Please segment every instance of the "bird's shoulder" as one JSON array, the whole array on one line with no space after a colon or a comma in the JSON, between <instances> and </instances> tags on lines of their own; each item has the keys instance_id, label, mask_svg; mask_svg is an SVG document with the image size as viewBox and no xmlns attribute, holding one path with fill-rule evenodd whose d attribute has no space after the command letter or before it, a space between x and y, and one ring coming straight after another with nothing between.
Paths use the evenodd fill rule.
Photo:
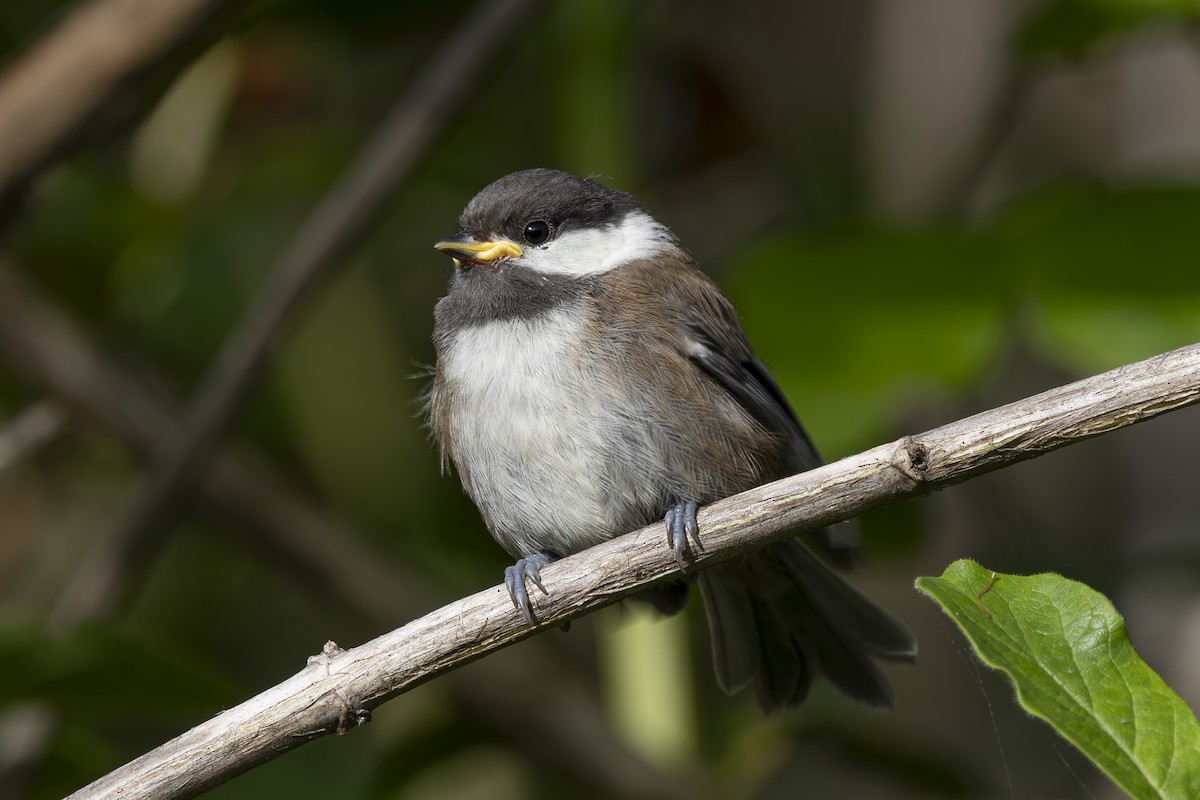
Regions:
<instances>
[{"instance_id":1,"label":"bird's shoulder","mask_svg":"<svg viewBox=\"0 0 1200 800\"><path fill-rule=\"evenodd\" d=\"M619 324L628 320L633 330L655 326L679 335L679 341L684 344L700 333L721 343L722 349L735 357L750 357L752 353L734 306L718 286L685 252L663 254L653 259L640 259L616 268L595 284L594 294L600 316L607 321Z\"/></svg>"}]
</instances>

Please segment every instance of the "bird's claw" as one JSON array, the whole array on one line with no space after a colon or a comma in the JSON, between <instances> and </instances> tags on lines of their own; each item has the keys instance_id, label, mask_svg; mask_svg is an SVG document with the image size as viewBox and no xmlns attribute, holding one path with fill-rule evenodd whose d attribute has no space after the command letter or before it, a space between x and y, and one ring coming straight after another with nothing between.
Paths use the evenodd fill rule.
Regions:
<instances>
[{"instance_id":1,"label":"bird's claw","mask_svg":"<svg viewBox=\"0 0 1200 800\"><path fill-rule=\"evenodd\" d=\"M698 524L696 519L697 505L696 500L686 499L681 499L667 510L664 519L667 531L667 540L681 569L685 567L684 554L688 547L689 539L694 544L697 551L703 551L703 546L699 534Z\"/></svg>"},{"instance_id":2,"label":"bird's claw","mask_svg":"<svg viewBox=\"0 0 1200 800\"><path fill-rule=\"evenodd\" d=\"M549 595L541 580L540 568L556 560L555 556L549 553L540 553L524 557L505 569L505 586L515 607L522 612L529 623L537 623L528 592L526 581L530 581L545 595Z\"/></svg>"}]
</instances>

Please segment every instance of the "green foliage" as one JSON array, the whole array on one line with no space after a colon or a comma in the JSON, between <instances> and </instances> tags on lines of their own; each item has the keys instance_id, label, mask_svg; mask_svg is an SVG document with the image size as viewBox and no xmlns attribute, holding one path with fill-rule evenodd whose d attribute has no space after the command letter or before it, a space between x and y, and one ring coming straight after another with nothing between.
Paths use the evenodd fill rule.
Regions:
<instances>
[{"instance_id":1,"label":"green foliage","mask_svg":"<svg viewBox=\"0 0 1200 800\"><path fill-rule=\"evenodd\" d=\"M160 634L127 630L100 623L87 625L67 636L55 636L36 623L9 623L0 627L0 710L11 725L10 711L30 713L49 724L46 733L52 733L42 757L37 797L60 797L153 746L245 698L248 688L220 671L203 652ZM130 741L130 731L142 732Z\"/></svg>"},{"instance_id":2,"label":"green foliage","mask_svg":"<svg viewBox=\"0 0 1200 800\"><path fill-rule=\"evenodd\" d=\"M922 577L916 587L936 602L967 636L981 660L1006 674L1015 686L1020 704L1030 713L1048 722L1135 798L1192 798L1200 796L1200 725L1192 711L1139 656L1132 646L1123 620L1105 597L1083 584L1050 573L1028 577L990 572L973 561L961 560L950 565L940 578Z\"/></svg>"},{"instance_id":3,"label":"green foliage","mask_svg":"<svg viewBox=\"0 0 1200 800\"><path fill-rule=\"evenodd\" d=\"M983 228L934 227L915 231L864 224L822 231L788 230L764 238L745 254L729 287L753 341L799 410L833 454L874 445L895 428L896 409L918 390L959 391L979 379L1009 340L1016 313L1046 357L1081 373L1100 371L1162 352L1200 337L1200 288L1195 281L1194 254L1200 251L1200 190L1189 187L1154 187L1113 190L1095 186L1061 185L1030 195Z\"/></svg>"},{"instance_id":4,"label":"green foliage","mask_svg":"<svg viewBox=\"0 0 1200 800\"><path fill-rule=\"evenodd\" d=\"M1156 23L1171 23L1195 20L1200 13L1195 3L1188 0L1050 0L1040 5L1025 21L1018 34L1017 45L1022 52L1033 55L1056 54L1079 56L1091 46L1120 34Z\"/></svg>"},{"instance_id":5,"label":"green foliage","mask_svg":"<svg viewBox=\"0 0 1200 800\"><path fill-rule=\"evenodd\" d=\"M1008 302L995 286L1004 279L984 238L954 230L904 231L860 227L826 232L776 235L750 252L731 289L752 341L804 418L835 454L871 441L878 442L893 426L897 398L930 380L962 386L997 349ZM844 298L854 298L854 315L848 315ZM872 353L869 365L854 354Z\"/></svg>"},{"instance_id":6,"label":"green foliage","mask_svg":"<svg viewBox=\"0 0 1200 800\"><path fill-rule=\"evenodd\" d=\"M5 678L0 684L0 706L29 701L44 702L75 717L99 719L115 714L190 719L196 714L240 700L245 690L216 671L199 653L163 637L126 632L98 624L86 626L69 637L59 640L34 624L0 627L0 672Z\"/></svg>"}]
</instances>

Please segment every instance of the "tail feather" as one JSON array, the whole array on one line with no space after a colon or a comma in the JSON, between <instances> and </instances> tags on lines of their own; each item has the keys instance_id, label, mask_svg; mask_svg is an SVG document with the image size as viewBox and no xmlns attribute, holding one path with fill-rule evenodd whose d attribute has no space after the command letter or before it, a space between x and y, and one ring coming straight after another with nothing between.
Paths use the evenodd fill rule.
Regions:
<instances>
[{"instance_id":1,"label":"tail feather","mask_svg":"<svg viewBox=\"0 0 1200 800\"><path fill-rule=\"evenodd\" d=\"M773 640L760 636L757 642L762 668L754 680L756 698L761 707L768 710L788 705L799 705L806 697L814 676L812 666L794 639ZM755 602L755 612L758 616L770 611Z\"/></svg>"},{"instance_id":2,"label":"tail feather","mask_svg":"<svg viewBox=\"0 0 1200 800\"><path fill-rule=\"evenodd\" d=\"M916 641L903 623L834 571L798 541L792 541L707 570L698 577L710 625L717 682L730 694L753 682L760 705L767 711L802 702L816 676L825 675L839 690L858 701L875 706L892 706L893 696L890 684L871 659L911 660L916 655Z\"/></svg>"},{"instance_id":3,"label":"tail feather","mask_svg":"<svg viewBox=\"0 0 1200 800\"><path fill-rule=\"evenodd\" d=\"M824 617L829 623L851 635L871 654L885 659L911 661L916 658L917 644L913 635L899 618L881 606L850 581L827 566L815 553L798 541L792 540L769 550L768 554L779 558L787 568L797 587L821 610Z\"/></svg>"},{"instance_id":4,"label":"tail feather","mask_svg":"<svg viewBox=\"0 0 1200 800\"><path fill-rule=\"evenodd\" d=\"M736 580L726 580L718 567L700 574L699 583L708 619L713 650L713 662L716 679L722 690L731 695L747 687L760 672L761 648L751 645L759 640L754 604L744 583Z\"/></svg>"}]
</instances>

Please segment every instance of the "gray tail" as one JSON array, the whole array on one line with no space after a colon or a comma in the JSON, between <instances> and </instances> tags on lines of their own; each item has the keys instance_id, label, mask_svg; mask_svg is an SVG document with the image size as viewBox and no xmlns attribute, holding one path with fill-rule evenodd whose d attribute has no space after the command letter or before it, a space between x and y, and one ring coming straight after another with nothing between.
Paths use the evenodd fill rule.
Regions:
<instances>
[{"instance_id":1,"label":"gray tail","mask_svg":"<svg viewBox=\"0 0 1200 800\"><path fill-rule=\"evenodd\" d=\"M848 697L873 706L889 707L894 703L891 685L872 659L912 661L916 655L917 643L905 624L832 569L799 541L790 541L708 569L698 576L711 632L716 677L721 688L731 695L753 682L759 704L766 712L803 702L814 679L822 674Z\"/></svg>"}]
</instances>

